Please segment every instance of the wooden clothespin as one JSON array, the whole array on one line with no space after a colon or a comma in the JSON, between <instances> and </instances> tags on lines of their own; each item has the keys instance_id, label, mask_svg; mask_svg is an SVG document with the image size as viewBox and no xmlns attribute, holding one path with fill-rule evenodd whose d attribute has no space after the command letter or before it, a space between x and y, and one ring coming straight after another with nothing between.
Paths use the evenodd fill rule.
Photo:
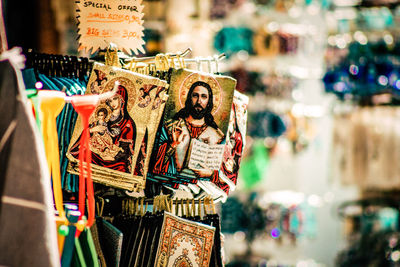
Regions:
<instances>
[{"instance_id":1,"label":"wooden clothespin","mask_svg":"<svg viewBox=\"0 0 400 267\"><path fill-rule=\"evenodd\" d=\"M179 214L179 201L180 200L176 199L175 208L175 215L178 216Z\"/></svg>"},{"instance_id":2,"label":"wooden clothespin","mask_svg":"<svg viewBox=\"0 0 400 267\"><path fill-rule=\"evenodd\" d=\"M121 68L122 67L119 61L118 52L117 46L115 44L111 43L110 44L105 54L105 64L109 66L113 66Z\"/></svg>"}]
</instances>

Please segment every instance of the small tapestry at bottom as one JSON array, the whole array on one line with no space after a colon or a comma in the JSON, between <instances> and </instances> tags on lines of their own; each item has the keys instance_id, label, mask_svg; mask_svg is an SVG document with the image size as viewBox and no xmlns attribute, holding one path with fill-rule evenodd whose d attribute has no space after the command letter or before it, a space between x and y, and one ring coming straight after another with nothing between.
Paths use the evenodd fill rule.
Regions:
<instances>
[{"instance_id":1,"label":"small tapestry at bottom","mask_svg":"<svg viewBox=\"0 0 400 267\"><path fill-rule=\"evenodd\" d=\"M208 266L209 265L213 244L215 228L207 225L183 219L166 212L164 215L164 219L156 258L156 267L191 266L195 267Z\"/></svg>"}]
</instances>

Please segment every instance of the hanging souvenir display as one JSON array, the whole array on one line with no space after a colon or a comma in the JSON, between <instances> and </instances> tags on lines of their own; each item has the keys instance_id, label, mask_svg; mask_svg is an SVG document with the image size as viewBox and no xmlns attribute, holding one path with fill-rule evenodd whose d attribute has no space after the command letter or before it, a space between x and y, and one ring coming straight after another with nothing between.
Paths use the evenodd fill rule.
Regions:
<instances>
[{"instance_id":1,"label":"hanging souvenir display","mask_svg":"<svg viewBox=\"0 0 400 267\"><path fill-rule=\"evenodd\" d=\"M230 189L234 190L237 182L237 178L240 164L246 142L247 109L249 98L246 96L236 91L235 91L230 121L228 133L226 140L226 144L224 154L224 159L220 171L220 178L229 185Z\"/></svg>"},{"instance_id":2,"label":"hanging souvenir display","mask_svg":"<svg viewBox=\"0 0 400 267\"><path fill-rule=\"evenodd\" d=\"M199 180L206 180L211 181L216 178L222 161L225 139L227 134L235 84L235 80L226 76L216 76L209 74L180 69L181 70L173 70L170 83L169 98L166 105L165 112L153 150L152 161L148 178L156 181L163 182L169 185L175 185L185 183L195 183Z\"/></svg>"},{"instance_id":3,"label":"hanging souvenir display","mask_svg":"<svg viewBox=\"0 0 400 267\"><path fill-rule=\"evenodd\" d=\"M199 181L198 184L201 188L208 187L213 187L218 191L222 193L224 203L230 190L235 190L237 182L239 168L245 144L247 116L248 97L235 90L233 100L228 129L228 133L226 136L225 146L223 154L223 160L218 174L219 178L212 181Z\"/></svg>"},{"instance_id":4,"label":"hanging souvenir display","mask_svg":"<svg viewBox=\"0 0 400 267\"><path fill-rule=\"evenodd\" d=\"M136 191L144 188L149 158L147 154L152 148L158 125L167 97L166 93L167 83L159 79L96 63L93 68L88 84L86 94L94 94L111 91L115 82L119 83L118 90L112 98L102 101L97 107L90 119L90 137L91 163L93 171L93 180L99 183ZM71 139L67 155L70 162L68 171L75 174L79 173L78 161L79 157L79 142L82 132L82 124L77 121L73 135Z\"/></svg>"},{"instance_id":5,"label":"hanging souvenir display","mask_svg":"<svg viewBox=\"0 0 400 267\"><path fill-rule=\"evenodd\" d=\"M154 199L136 198L125 198L120 201L106 196L103 200L104 208L111 211L108 215L112 224L98 217L99 235L102 245L106 262L112 266L170 266L179 263L186 263L190 266L222 266L220 222L219 216L216 212L214 204L210 197L203 200L181 199L172 201L167 195L158 195ZM111 210L108 206L113 206Z\"/></svg>"},{"instance_id":6,"label":"hanging souvenir display","mask_svg":"<svg viewBox=\"0 0 400 267\"><path fill-rule=\"evenodd\" d=\"M123 233L113 225L101 217L96 220L96 226L98 230L99 241L101 246L101 249L104 255L105 260L107 265L112 266L119 266L121 256L123 239Z\"/></svg>"},{"instance_id":7,"label":"hanging souvenir display","mask_svg":"<svg viewBox=\"0 0 400 267\"><path fill-rule=\"evenodd\" d=\"M9 237L11 232L17 238L0 238L0 245L4 247L0 264L23 266L180 266L223 266L222 236L219 215L215 212L214 200L226 200L229 191L235 189L240 164L245 144L248 98L235 90L236 80L228 76L219 75L218 64L221 56L183 60L185 53L157 54L162 47L160 29L151 31L146 49L151 55L141 58L131 57L119 51L143 51L143 6L141 0L135 0L128 6L114 0L104 5L93 2L77 1L79 28L79 50L86 49L90 54L109 45L102 64L95 60L103 60L103 51L93 58L35 53L31 50L26 53L28 62L23 76L30 89L3 106L8 110L22 110L15 102L30 99L33 105L29 110L24 106L25 111L5 116L6 123L10 123L10 138L4 132L5 149L0 145L0 158L5 158L3 165L14 167L16 160L28 156L33 159L26 166L38 165L35 171L31 171L34 178L47 178L39 184L33 182L33 191L19 195L20 185L10 190L10 181L0 181L0 221L5 222L0 229L0 236ZM218 47L230 47L231 54L244 48L252 54L252 41L245 38L254 35L248 28L228 28L215 39ZM44 147L40 150L34 147L31 154L8 159L4 153L16 152L31 145ZM175 190L182 186L190 199L181 202L180 216L178 200L173 206L172 198L178 198ZM27 240L21 242L22 235L15 235L17 228L30 229L27 224L38 225L39 232L31 234L22 231ZM24 222L10 223L6 218L14 215L22 210ZM147 178L157 188L151 199L145 190ZM227 40L227 34L234 32L243 42L238 46ZM36 116L36 126L31 118L26 125L18 122L26 120L27 111ZM188 62L197 62L198 71L184 69ZM47 241L32 247L31 236ZM201 62L209 65L208 73L201 71ZM24 139L21 129L27 128L30 135ZM21 253L29 255L30 249L36 257L21 257ZM40 132L43 142L37 142L35 135ZM12 175L26 169L13 168ZM36 200L28 195L33 192L40 198ZM39 220L26 217L33 212ZM131 197L143 194L147 196L139 199ZM26 145L17 147L15 140ZM48 165L40 164L46 157ZM214 61L216 68L214 73L211 66ZM52 186L53 195L47 196ZM18 198L9 194L16 191Z\"/></svg>"},{"instance_id":8,"label":"hanging souvenir display","mask_svg":"<svg viewBox=\"0 0 400 267\"><path fill-rule=\"evenodd\" d=\"M169 213L165 212L158 249L156 256L155 266L209 266L210 259L213 245L214 235L215 228L180 218Z\"/></svg>"},{"instance_id":9,"label":"hanging souvenir display","mask_svg":"<svg viewBox=\"0 0 400 267\"><path fill-rule=\"evenodd\" d=\"M167 263L186 263L196 266L223 266L222 261L220 228L218 215L205 212L202 219L200 211L195 215L195 203L192 198L192 208L182 212L182 218L166 213L145 214L146 207L133 219L121 214L121 209L115 209L122 200L121 195L114 188L138 191L144 189L151 153L156 161L168 164L166 170L176 172L158 174L154 179L153 166L149 175L162 189L164 184L175 188L187 184L195 197L216 199L222 196L224 202L231 186L234 190L244 142L248 97L234 92L236 81L230 77L180 69L172 69L167 73L168 67L176 68L175 61L168 65L156 60L156 70L135 68L141 64L132 64L131 69L166 79L169 83L160 79L109 66L121 62L115 57L106 57L106 65L98 63L90 64L84 59L62 59L58 56L32 53L29 57L31 69L26 71L25 79L32 87L50 89L45 91L40 89L37 97L33 88L28 94L32 97L43 98L44 93L58 97L50 99L58 101L60 114L56 117L52 112L45 113L52 118L51 126L45 117L37 116L38 124L46 134L51 127L51 144L47 141L49 163L51 167L58 218L59 255L63 266L76 265L103 266L107 265L138 266ZM114 195L116 201L112 209L113 217L104 216L102 204L95 202L94 194L101 194L106 191ZM159 161L162 142L177 149L175 156L170 149L164 161ZM75 205L64 204L65 199L79 203L79 208ZM173 237L176 243L166 243L168 235ZM179 234L173 228L175 224L182 228ZM79 175L79 180L74 176L66 176L66 168L71 175ZM164 58L168 61L176 60L171 56ZM95 207L100 218L94 218ZM92 74L86 83L88 71ZM67 63L77 60L71 67ZM92 177L94 182L101 184L92 186ZM211 60L207 59L210 71ZM156 148L152 146L157 139ZM62 187L67 190L60 193ZM167 92L172 95L169 100ZM125 62L124 67L130 66ZM85 95L81 96L85 88Z\"/></svg>"}]
</instances>

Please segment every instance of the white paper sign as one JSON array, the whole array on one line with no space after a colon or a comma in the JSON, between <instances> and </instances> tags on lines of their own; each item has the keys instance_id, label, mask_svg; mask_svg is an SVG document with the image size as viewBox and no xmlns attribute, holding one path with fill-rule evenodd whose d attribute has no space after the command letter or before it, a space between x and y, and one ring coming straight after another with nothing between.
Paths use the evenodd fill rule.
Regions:
<instances>
[{"instance_id":1,"label":"white paper sign","mask_svg":"<svg viewBox=\"0 0 400 267\"><path fill-rule=\"evenodd\" d=\"M130 54L132 50L136 55L139 51L144 53L143 45L145 44L143 38L144 32L143 21L142 19L144 14L142 13L144 6L141 4L142 0L80 0L77 4L77 11L79 23L78 27L79 41L79 50L91 51L93 53L100 49L104 49L108 47L110 43L116 44L118 49Z\"/></svg>"},{"instance_id":2,"label":"white paper sign","mask_svg":"<svg viewBox=\"0 0 400 267\"><path fill-rule=\"evenodd\" d=\"M195 170L199 170L206 169L217 170L220 168L222 161L223 153L225 145L221 144L210 145L202 142L194 138L193 142L189 161L188 168Z\"/></svg>"}]
</instances>

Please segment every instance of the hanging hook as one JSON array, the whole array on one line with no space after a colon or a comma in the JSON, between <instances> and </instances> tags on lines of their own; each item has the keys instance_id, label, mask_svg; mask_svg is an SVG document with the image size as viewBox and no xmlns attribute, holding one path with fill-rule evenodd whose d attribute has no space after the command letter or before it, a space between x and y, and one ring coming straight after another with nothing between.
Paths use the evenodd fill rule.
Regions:
<instances>
[{"instance_id":1,"label":"hanging hook","mask_svg":"<svg viewBox=\"0 0 400 267\"><path fill-rule=\"evenodd\" d=\"M214 202L213 198L211 198L211 202L212 210L213 214L216 214L216 211Z\"/></svg>"},{"instance_id":2,"label":"hanging hook","mask_svg":"<svg viewBox=\"0 0 400 267\"><path fill-rule=\"evenodd\" d=\"M196 200L192 199L192 216L193 218L196 214L195 201Z\"/></svg>"},{"instance_id":3,"label":"hanging hook","mask_svg":"<svg viewBox=\"0 0 400 267\"><path fill-rule=\"evenodd\" d=\"M120 62L119 61L118 51L117 47L114 43L110 43L105 54L105 64L109 66L115 66L120 68L121 66Z\"/></svg>"},{"instance_id":4,"label":"hanging hook","mask_svg":"<svg viewBox=\"0 0 400 267\"><path fill-rule=\"evenodd\" d=\"M202 201L203 200L199 199L198 206L198 215L201 219L201 205Z\"/></svg>"},{"instance_id":5,"label":"hanging hook","mask_svg":"<svg viewBox=\"0 0 400 267\"><path fill-rule=\"evenodd\" d=\"M125 60L141 61L150 62L154 61L156 56L144 57L138 57L140 58L135 57L121 56ZM170 54L170 56L177 56L186 57L191 51L192 53L192 49L190 47L185 50L185 51L181 53L179 52L175 54Z\"/></svg>"},{"instance_id":6,"label":"hanging hook","mask_svg":"<svg viewBox=\"0 0 400 267\"><path fill-rule=\"evenodd\" d=\"M184 209L185 211L184 206L184 201L185 200L181 199L181 216L184 216Z\"/></svg>"},{"instance_id":7,"label":"hanging hook","mask_svg":"<svg viewBox=\"0 0 400 267\"><path fill-rule=\"evenodd\" d=\"M157 211L158 205L158 196L156 196L153 201L153 213L154 215Z\"/></svg>"},{"instance_id":8,"label":"hanging hook","mask_svg":"<svg viewBox=\"0 0 400 267\"><path fill-rule=\"evenodd\" d=\"M212 59L208 57L206 60L207 61L208 71L210 73L212 73L211 63Z\"/></svg>"},{"instance_id":9,"label":"hanging hook","mask_svg":"<svg viewBox=\"0 0 400 267\"><path fill-rule=\"evenodd\" d=\"M168 67L171 68L175 68L174 56L173 58L172 54L167 53L165 56L167 61Z\"/></svg>"},{"instance_id":10,"label":"hanging hook","mask_svg":"<svg viewBox=\"0 0 400 267\"><path fill-rule=\"evenodd\" d=\"M192 50L189 46L184 52L179 55L183 57L184 57L191 52L192 52Z\"/></svg>"},{"instance_id":11,"label":"hanging hook","mask_svg":"<svg viewBox=\"0 0 400 267\"><path fill-rule=\"evenodd\" d=\"M196 57L195 59L197 67L197 70L200 71L201 71L201 65L200 58Z\"/></svg>"},{"instance_id":12,"label":"hanging hook","mask_svg":"<svg viewBox=\"0 0 400 267\"><path fill-rule=\"evenodd\" d=\"M158 53L155 57L155 66L156 70L160 70L161 68L161 58L163 54L161 52L159 55Z\"/></svg>"},{"instance_id":13,"label":"hanging hook","mask_svg":"<svg viewBox=\"0 0 400 267\"><path fill-rule=\"evenodd\" d=\"M218 74L219 74L219 67L218 63L219 59L217 58L220 56L214 55L213 58L214 58L215 68L215 73Z\"/></svg>"},{"instance_id":14,"label":"hanging hook","mask_svg":"<svg viewBox=\"0 0 400 267\"><path fill-rule=\"evenodd\" d=\"M180 55L178 57L180 67L182 68L180 69L184 69L186 67L185 64L184 58Z\"/></svg>"},{"instance_id":15,"label":"hanging hook","mask_svg":"<svg viewBox=\"0 0 400 267\"><path fill-rule=\"evenodd\" d=\"M143 216L144 214L144 198L141 198L140 201L140 215Z\"/></svg>"},{"instance_id":16,"label":"hanging hook","mask_svg":"<svg viewBox=\"0 0 400 267\"><path fill-rule=\"evenodd\" d=\"M178 216L179 212L179 203L178 199L176 199L175 208L175 215Z\"/></svg>"},{"instance_id":17,"label":"hanging hook","mask_svg":"<svg viewBox=\"0 0 400 267\"><path fill-rule=\"evenodd\" d=\"M144 211L144 215L147 211L148 207L148 202L146 202Z\"/></svg>"},{"instance_id":18,"label":"hanging hook","mask_svg":"<svg viewBox=\"0 0 400 267\"><path fill-rule=\"evenodd\" d=\"M135 214L136 215L140 215L139 202L141 201L138 199L136 199L135 204L135 212L134 210Z\"/></svg>"},{"instance_id":19,"label":"hanging hook","mask_svg":"<svg viewBox=\"0 0 400 267\"><path fill-rule=\"evenodd\" d=\"M135 200L131 199L129 201L129 210L128 214L131 215L133 214L134 208L134 201Z\"/></svg>"},{"instance_id":20,"label":"hanging hook","mask_svg":"<svg viewBox=\"0 0 400 267\"><path fill-rule=\"evenodd\" d=\"M97 210L97 214L98 216L102 216L103 214L104 207L105 203L104 198L100 197L97 198L99 199L101 203L100 206L98 201L96 204Z\"/></svg>"}]
</instances>

